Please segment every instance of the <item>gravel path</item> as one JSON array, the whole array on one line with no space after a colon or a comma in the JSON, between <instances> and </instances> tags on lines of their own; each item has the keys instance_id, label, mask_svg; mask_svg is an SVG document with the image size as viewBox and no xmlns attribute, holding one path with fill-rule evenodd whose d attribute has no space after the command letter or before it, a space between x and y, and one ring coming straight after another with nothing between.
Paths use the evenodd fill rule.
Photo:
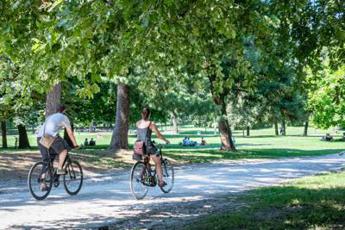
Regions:
<instances>
[{"instance_id":1,"label":"gravel path","mask_svg":"<svg viewBox=\"0 0 345 230\"><path fill-rule=\"evenodd\" d=\"M338 170L345 164L345 157L335 154L319 157L289 158L274 160L242 161L227 161L204 164L198 164L178 167L175 171L175 186L172 192L164 195L157 187L150 190L148 195L144 200L138 201L133 198L129 190L129 172L123 172L87 178L80 193L76 196L68 196L64 191L62 186L52 191L47 199L43 201L35 201L29 193L24 180L13 184L4 186L0 180L0 229L17 229L43 228L47 229L58 228L94 228L105 227L125 229L140 228L168 229L183 225L184 221L188 221L220 209L232 206L231 198L226 198L222 195L231 193L235 194L239 192L263 186L275 185L290 179L327 171ZM234 208L239 208L246 204L236 204Z\"/></svg>"}]
</instances>

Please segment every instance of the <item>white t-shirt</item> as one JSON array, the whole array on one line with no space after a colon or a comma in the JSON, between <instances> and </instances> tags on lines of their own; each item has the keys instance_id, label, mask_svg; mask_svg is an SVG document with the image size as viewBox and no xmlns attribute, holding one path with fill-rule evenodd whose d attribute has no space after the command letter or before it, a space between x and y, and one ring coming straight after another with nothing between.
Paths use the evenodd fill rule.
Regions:
<instances>
[{"instance_id":1,"label":"white t-shirt","mask_svg":"<svg viewBox=\"0 0 345 230\"><path fill-rule=\"evenodd\" d=\"M55 113L46 118L46 120L45 122L39 129L36 136L39 137L43 137L43 131L45 135L46 134L56 137L59 131L65 128L71 128L70 122L68 118L68 117L61 113Z\"/></svg>"}]
</instances>

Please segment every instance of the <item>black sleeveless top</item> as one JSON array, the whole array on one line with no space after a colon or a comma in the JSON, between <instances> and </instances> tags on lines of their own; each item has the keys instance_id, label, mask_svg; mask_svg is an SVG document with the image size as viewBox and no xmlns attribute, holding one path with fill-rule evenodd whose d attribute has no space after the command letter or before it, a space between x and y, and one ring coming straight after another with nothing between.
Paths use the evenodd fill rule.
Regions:
<instances>
[{"instance_id":1,"label":"black sleeveless top","mask_svg":"<svg viewBox=\"0 0 345 230\"><path fill-rule=\"evenodd\" d=\"M138 128L137 126L137 140L142 141L144 141L146 148L146 154L155 154L157 153L157 149L152 142L151 138L152 132L152 131L149 127L151 125L151 121L149 126L145 128Z\"/></svg>"}]
</instances>

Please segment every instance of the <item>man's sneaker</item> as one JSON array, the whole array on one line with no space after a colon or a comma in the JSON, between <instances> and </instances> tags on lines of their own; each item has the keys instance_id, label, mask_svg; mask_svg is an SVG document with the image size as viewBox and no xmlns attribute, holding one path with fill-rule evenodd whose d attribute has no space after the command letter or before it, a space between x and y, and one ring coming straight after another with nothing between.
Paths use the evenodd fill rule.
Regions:
<instances>
[{"instance_id":1,"label":"man's sneaker","mask_svg":"<svg viewBox=\"0 0 345 230\"><path fill-rule=\"evenodd\" d=\"M57 170L56 174L59 175L65 175L66 173L67 172L63 169L57 169Z\"/></svg>"}]
</instances>

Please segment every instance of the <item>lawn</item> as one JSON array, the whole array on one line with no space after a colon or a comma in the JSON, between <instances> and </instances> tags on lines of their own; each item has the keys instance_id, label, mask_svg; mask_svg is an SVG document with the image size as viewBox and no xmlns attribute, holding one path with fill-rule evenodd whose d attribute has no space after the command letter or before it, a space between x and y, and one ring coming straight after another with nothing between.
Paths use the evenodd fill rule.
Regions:
<instances>
[{"instance_id":1,"label":"lawn","mask_svg":"<svg viewBox=\"0 0 345 230\"><path fill-rule=\"evenodd\" d=\"M340 152L345 150L345 142L337 141L328 142L320 141L321 136L329 132L337 138L341 138L342 132L338 131L337 133L333 130L321 130L310 128L309 133L310 135L306 137L300 135L303 131L303 127L287 127L288 136L275 136L273 128L254 130L251 131L251 136L247 137L242 135L242 131L235 131L235 141L238 151L236 152L225 152L219 150L220 142L219 134L215 133L213 129L204 129L189 127L182 127L179 134L172 134L165 130L165 136L170 140L171 144L163 147L164 154L180 162L191 163L209 162L213 160L224 159L237 159L270 158L286 157L313 156ZM111 137L111 132L99 132L95 133L77 132L76 134L78 143L82 144L85 138L95 138L97 146L80 150L80 152L87 153L95 155L108 147ZM179 145L184 136L188 136L193 140L200 142L202 136L207 141L207 146L185 147ZM0 152L19 152L13 149L15 136L8 136L9 146L13 146L8 150L4 150L0 149ZM33 148L37 148L35 135L31 133L29 136L30 142ZM132 144L135 140L135 136L131 130L129 137L129 143ZM156 143L161 143L158 139Z\"/></svg>"},{"instance_id":2,"label":"lawn","mask_svg":"<svg viewBox=\"0 0 345 230\"><path fill-rule=\"evenodd\" d=\"M345 229L345 201L344 197L345 193L345 172L331 173L323 175L313 176L297 179L283 185L256 189L248 192L235 198L231 197L232 202L245 203L246 207L242 208L237 211L229 210L220 214L212 215L186 227L186 229Z\"/></svg>"}]
</instances>

